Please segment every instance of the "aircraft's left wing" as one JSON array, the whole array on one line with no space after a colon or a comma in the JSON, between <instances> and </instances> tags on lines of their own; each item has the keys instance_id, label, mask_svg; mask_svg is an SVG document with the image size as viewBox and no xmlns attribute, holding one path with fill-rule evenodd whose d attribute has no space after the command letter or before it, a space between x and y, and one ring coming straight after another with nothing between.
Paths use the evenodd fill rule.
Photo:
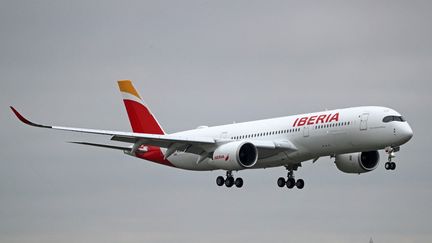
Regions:
<instances>
[{"instance_id":1,"label":"aircraft's left wing","mask_svg":"<svg viewBox=\"0 0 432 243\"><path fill-rule=\"evenodd\" d=\"M213 145L217 142L213 139L207 138L198 138L196 137L192 138L169 135L159 135L138 133L128 132L115 131L92 129L78 128L58 126L44 125L35 123L30 121L20 114L13 106L10 107L19 120L24 123L28 125L43 128L75 132L84 133L104 135L112 136L112 140L135 143L142 140L143 144L152 145L162 147L169 147L169 144L176 143L181 143L193 145Z\"/></svg>"},{"instance_id":2,"label":"aircraft's left wing","mask_svg":"<svg viewBox=\"0 0 432 243\"><path fill-rule=\"evenodd\" d=\"M75 132L93 134L112 136L111 140L135 144L131 147L122 147L107 145L92 144L84 142L76 142L80 144L97 146L116 149L120 149L124 148L131 152L137 151L141 145L159 146L157 147L167 148L166 157L167 157L176 150L181 150L186 152L200 155L214 151L215 148L221 144L230 142L226 140L221 140L219 141L212 138L204 137L186 137L175 135L160 135L139 133L115 131L93 129L77 128L58 126L44 125L35 123L30 121L20 114L14 107L10 107L20 121L28 125L43 128ZM296 149L294 145L288 141L258 141L252 141L259 151L273 154L282 150L289 151L295 151Z\"/></svg>"}]
</instances>

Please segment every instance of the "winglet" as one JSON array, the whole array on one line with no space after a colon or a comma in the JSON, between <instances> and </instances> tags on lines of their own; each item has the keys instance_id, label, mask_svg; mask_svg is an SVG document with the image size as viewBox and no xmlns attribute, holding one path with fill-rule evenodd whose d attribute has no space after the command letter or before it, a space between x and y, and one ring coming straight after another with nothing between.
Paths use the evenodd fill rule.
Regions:
<instances>
[{"instance_id":1,"label":"winglet","mask_svg":"<svg viewBox=\"0 0 432 243\"><path fill-rule=\"evenodd\" d=\"M10 106L11 109L18 119L22 122L28 125L38 127L48 128L52 128L51 126L47 126L39 124L34 123L30 121L20 114L14 107Z\"/></svg>"}]
</instances>

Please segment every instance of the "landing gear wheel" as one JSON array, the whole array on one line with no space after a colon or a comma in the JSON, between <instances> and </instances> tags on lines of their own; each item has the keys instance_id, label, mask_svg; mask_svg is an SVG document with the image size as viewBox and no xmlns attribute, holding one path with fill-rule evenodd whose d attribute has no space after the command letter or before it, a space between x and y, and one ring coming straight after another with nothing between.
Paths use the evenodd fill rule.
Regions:
<instances>
[{"instance_id":1,"label":"landing gear wheel","mask_svg":"<svg viewBox=\"0 0 432 243\"><path fill-rule=\"evenodd\" d=\"M236 178L234 184L235 182L235 186L238 188L241 188L243 185L243 179L239 177L240 178Z\"/></svg>"},{"instance_id":2,"label":"landing gear wheel","mask_svg":"<svg viewBox=\"0 0 432 243\"><path fill-rule=\"evenodd\" d=\"M295 179L293 178L288 178L288 181L287 179L286 184L287 188L292 189L296 184Z\"/></svg>"},{"instance_id":3,"label":"landing gear wheel","mask_svg":"<svg viewBox=\"0 0 432 243\"><path fill-rule=\"evenodd\" d=\"M298 179L296 183L296 187L299 189L303 189L304 187L304 180L302 179Z\"/></svg>"},{"instance_id":4,"label":"landing gear wheel","mask_svg":"<svg viewBox=\"0 0 432 243\"><path fill-rule=\"evenodd\" d=\"M394 162L386 162L385 165L385 169L388 170L395 170L396 168L396 163Z\"/></svg>"},{"instance_id":5,"label":"landing gear wheel","mask_svg":"<svg viewBox=\"0 0 432 243\"><path fill-rule=\"evenodd\" d=\"M234 178L232 177L227 177L225 181L225 186L228 187L232 187L234 184Z\"/></svg>"},{"instance_id":6,"label":"landing gear wheel","mask_svg":"<svg viewBox=\"0 0 432 243\"><path fill-rule=\"evenodd\" d=\"M216 179L216 184L219 186L223 186L225 182L225 181L224 177L220 176L219 175Z\"/></svg>"},{"instance_id":7,"label":"landing gear wheel","mask_svg":"<svg viewBox=\"0 0 432 243\"><path fill-rule=\"evenodd\" d=\"M390 162L386 162L385 164L385 168L386 170L390 170L391 168L391 163Z\"/></svg>"},{"instance_id":8,"label":"landing gear wheel","mask_svg":"<svg viewBox=\"0 0 432 243\"><path fill-rule=\"evenodd\" d=\"M279 179L278 177L277 184L278 186L282 188L283 187L287 184L286 183L285 178L281 177Z\"/></svg>"}]
</instances>

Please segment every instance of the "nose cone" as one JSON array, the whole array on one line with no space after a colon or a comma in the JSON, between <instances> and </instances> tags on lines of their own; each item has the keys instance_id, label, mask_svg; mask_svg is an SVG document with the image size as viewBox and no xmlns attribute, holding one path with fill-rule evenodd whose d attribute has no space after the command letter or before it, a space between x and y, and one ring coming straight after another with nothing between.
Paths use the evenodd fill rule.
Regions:
<instances>
[{"instance_id":1,"label":"nose cone","mask_svg":"<svg viewBox=\"0 0 432 243\"><path fill-rule=\"evenodd\" d=\"M409 141L413 136L413 132L411 128L408 123L405 123L403 127L400 130L400 134L401 138L403 141L403 143L405 143Z\"/></svg>"}]
</instances>

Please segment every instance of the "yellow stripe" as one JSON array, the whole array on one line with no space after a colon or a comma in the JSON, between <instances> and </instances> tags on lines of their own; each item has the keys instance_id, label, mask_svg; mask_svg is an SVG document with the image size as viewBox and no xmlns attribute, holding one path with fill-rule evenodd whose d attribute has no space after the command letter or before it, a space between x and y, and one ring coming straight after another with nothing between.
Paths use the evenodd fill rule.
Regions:
<instances>
[{"instance_id":1,"label":"yellow stripe","mask_svg":"<svg viewBox=\"0 0 432 243\"><path fill-rule=\"evenodd\" d=\"M128 93L133 95L141 99L140 95L138 93L135 89L131 81L129 80L119 80L118 83L120 91Z\"/></svg>"}]
</instances>

